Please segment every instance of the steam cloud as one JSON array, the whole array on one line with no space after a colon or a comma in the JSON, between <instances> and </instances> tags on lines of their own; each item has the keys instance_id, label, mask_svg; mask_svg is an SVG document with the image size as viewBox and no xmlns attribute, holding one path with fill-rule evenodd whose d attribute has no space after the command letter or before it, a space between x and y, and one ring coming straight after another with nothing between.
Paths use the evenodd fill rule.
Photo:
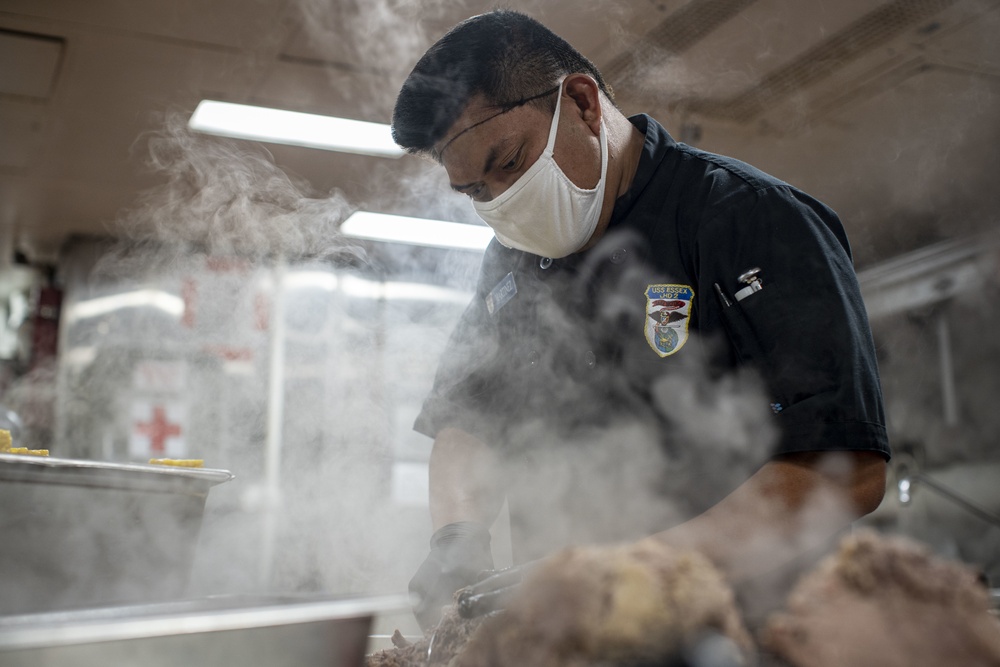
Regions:
<instances>
[{"instance_id":1,"label":"steam cloud","mask_svg":"<svg viewBox=\"0 0 1000 667\"><path fill-rule=\"evenodd\" d=\"M342 193L335 191L322 198L308 197L308 184L295 181L274 163L273 158L262 148L197 134L186 128L186 118L177 113L166 117L162 128L143 137L148 152L147 167L164 182L141 194L138 200L119 220L117 235L125 240L119 250L141 249L148 241L185 250L198 250L209 255L243 257L255 262L280 255L293 259L327 259L357 253L357 245L346 242L339 232L339 225L352 210ZM126 259L119 252L117 260Z\"/></svg>"},{"instance_id":2,"label":"steam cloud","mask_svg":"<svg viewBox=\"0 0 1000 667\"><path fill-rule=\"evenodd\" d=\"M411 334L440 348L456 313L446 308L397 307L392 314L393 333L386 334L385 302L355 302L319 289L305 290L287 304L293 360L325 367L314 376L297 379L286 387L285 459L282 478L286 496L276 509L253 485L262 470L267 352L265 337L245 341L255 360L240 366L203 354L191 358L195 420L230 430L244 441L218 458L237 473L239 480L212 492L194 589L200 592L260 590L255 574L260 513L277 510L283 517L277 564L266 589L350 592L402 589L423 554L428 525L425 510L400 510L386 501L395 440L405 426L393 423L387 388L408 372L423 373L426 384L411 392L418 397L427 390L434 355L420 349L423 365L400 371L387 361L385 336L404 341ZM356 205L337 191L318 195L280 169L265 150L190 133L176 115L141 140L150 167L164 183L148 191L119 219L118 242L103 254L79 299L113 287L152 281L170 282L208 257L240 258L240 273L217 293L216 329L232 328L237 304L246 304L281 255L296 269L328 271L337 264L362 277L373 278L365 251L339 234L338 227ZM561 470L562 477L548 478L536 502L558 504L568 485L589 479L587 514L594 540L628 539L676 523L744 480L766 457L775 434L755 377L710 378L702 367L684 368L684 391L671 391L666 377L649 387L658 408L673 414L677 440L684 444L685 458L669 457L649 424L629 422L581 433L569 460L564 449L536 453L537 470ZM318 44L355 36L337 46L373 72L401 78L440 31L432 26L454 10L454 2L299 0L297 4L307 36ZM151 316L111 321L139 343L114 343L81 370L66 371L64 389L80 396L67 414L115 426L133 365L144 357L169 355L159 343L177 343L162 320ZM426 200L425 215L473 221L466 202L448 196L441 171L405 175L399 193L386 192L381 211L412 199ZM396 90L382 81L363 94L365 104L385 116ZM847 513L821 493L811 500L810 513L835 523ZM934 431L921 420L922 405L892 409L914 432ZM526 424L524 437L543 442L553 439L539 424ZM798 536L807 545L828 526L819 521ZM682 479L681 500L663 495L662 486ZM554 525L554 541L564 538L559 515L538 518ZM994 421L978 422L979 433L995 432ZM474 276L461 270L458 282L468 288ZM95 427L84 434L97 441L103 432ZM904 342L890 341L890 348L905 353ZM985 387L995 387L993 375L981 378ZM611 40L625 42L630 36L618 31ZM995 308L988 309L987 324L995 321ZM532 471L515 468L511 477Z\"/></svg>"}]
</instances>

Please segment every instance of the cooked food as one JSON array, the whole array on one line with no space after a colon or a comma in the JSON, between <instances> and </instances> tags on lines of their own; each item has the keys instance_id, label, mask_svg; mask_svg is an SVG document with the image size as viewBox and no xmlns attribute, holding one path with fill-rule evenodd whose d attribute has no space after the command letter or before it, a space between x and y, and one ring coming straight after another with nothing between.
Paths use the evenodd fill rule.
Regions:
<instances>
[{"instance_id":1,"label":"cooked food","mask_svg":"<svg viewBox=\"0 0 1000 667\"><path fill-rule=\"evenodd\" d=\"M728 664L747 664L754 646L739 617L733 594L718 571L699 553L675 550L652 539L621 546L571 548L544 561L527 575L507 609L484 618L467 620L460 618L454 606L448 608L435 632L412 645L394 641L397 647L368 656L367 667L524 667L597 667L612 664L667 663L710 640L715 651L725 652Z\"/></svg>"},{"instance_id":2,"label":"cooked food","mask_svg":"<svg viewBox=\"0 0 1000 667\"><path fill-rule=\"evenodd\" d=\"M31 455L40 456L49 456L49 449L30 449L26 447L13 447L12 438L10 430L0 429L0 453L9 454Z\"/></svg>"},{"instance_id":3,"label":"cooked food","mask_svg":"<svg viewBox=\"0 0 1000 667\"><path fill-rule=\"evenodd\" d=\"M204 466L204 459L177 459L155 458L149 460L149 463L155 465L159 465L181 467L200 468Z\"/></svg>"},{"instance_id":4,"label":"cooked food","mask_svg":"<svg viewBox=\"0 0 1000 667\"><path fill-rule=\"evenodd\" d=\"M934 556L924 547L900 537L883 537L869 531L844 539L837 553L829 557L795 587L787 601L787 610L770 618L762 638L763 646L797 667L937 667L943 665L961 665L965 667L1000 666L1000 621L990 613L990 594L970 567Z\"/></svg>"},{"instance_id":5,"label":"cooked food","mask_svg":"<svg viewBox=\"0 0 1000 667\"><path fill-rule=\"evenodd\" d=\"M27 455L44 456L49 456L49 449L31 449L24 447L12 447L4 453Z\"/></svg>"},{"instance_id":6,"label":"cooked food","mask_svg":"<svg viewBox=\"0 0 1000 667\"><path fill-rule=\"evenodd\" d=\"M427 655L428 637L416 642L408 642L397 630L391 638L395 648L379 651L366 657L365 667L421 667L427 664Z\"/></svg>"},{"instance_id":7,"label":"cooked food","mask_svg":"<svg viewBox=\"0 0 1000 667\"><path fill-rule=\"evenodd\" d=\"M395 648L380 651L368 656L366 660L366 667L444 667L450 664L453 658L463 649L470 637L484 622L483 618L463 619L458 615L456 607L452 605L445 609L440 622L434 631L416 642L408 642L397 630L391 638Z\"/></svg>"},{"instance_id":8,"label":"cooked food","mask_svg":"<svg viewBox=\"0 0 1000 667\"><path fill-rule=\"evenodd\" d=\"M450 666L455 667L490 665L494 667L547 666L585 666L644 662L667 662L693 649L707 637L725 640L737 664L752 652L753 645L736 608L734 596L721 575L700 553L676 550L652 539L621 546L568 549L546 560L528 574L507 610L485 622L473 635Z\"/></svg>"}]
</instances>

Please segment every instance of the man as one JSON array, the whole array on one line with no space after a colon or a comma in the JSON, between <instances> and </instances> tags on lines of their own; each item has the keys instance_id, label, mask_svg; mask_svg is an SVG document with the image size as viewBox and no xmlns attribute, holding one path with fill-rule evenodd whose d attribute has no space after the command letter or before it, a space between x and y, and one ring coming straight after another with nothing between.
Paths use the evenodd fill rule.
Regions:
<instances>
[{"instance_id":1,"label":"man","mask_svg":"<svg viewBox=\"0 0 1000 667\"><path fill-rule=\"evenodd\" d=\"M768 568L792 560L877 506L882 499L889 452L873 345L842 225L831 210L806 194L748 165L677 143L648 115L627 118L615 107L610 89L592 63L540 23L506 9L474 17L453 28L421 58L401 89L393 117L394 139L409 151L431 156L445 167L454 190L467 194L497 237L486 252L476 295L457 327L415 428L435 439L430 462L431 553L410 584L423 600L415 611L423 628L433 626L454 592L492 565L489 530L506 496L510 505L515 561L524 562L568 543L649 537L702 551L734 581L751 580ZM712 466L687 465L705 448L688 420L692 395L735 386L719 378L746 378L741 368L758 373L763 385L751 397L777 431L750 434L773 451L735 485L705 493L701 481ZM643 512L652 502L628 503L652 478L666 493L677 486L667 513ZM613 497L592 502L594 485L616 475L634 479L614 486ZM651 436L659 443L662 461L636 445ZM578 464L595 453L597 465Z\"/></svg>"}]
</instances>

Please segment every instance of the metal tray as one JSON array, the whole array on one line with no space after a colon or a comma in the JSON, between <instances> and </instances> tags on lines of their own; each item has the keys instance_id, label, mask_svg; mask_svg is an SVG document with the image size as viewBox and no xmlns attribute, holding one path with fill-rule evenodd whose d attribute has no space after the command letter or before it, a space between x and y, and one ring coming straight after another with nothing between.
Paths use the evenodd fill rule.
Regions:
<instances>
[{"instance_id":1,"label":"metal tray","mask_svg":"<svg viewBox=\"0 0 1000 667\"><path fill-rule=\"evenodd\" d=\"M398 611L409 608L410 600L405 594L346 599L310 596L280 597L225 596L150 605L139 605L0 617L0 663L7 667L133 667L140 664L144 667L206 667L238 665L249 667L361 667L373 618L376 613Z\"/></svg>"},{"instance_id":2,"label":"metal tray","mask_svg":"<svg viewBox=\"0 0 1000 667\"><path fill-rule=\"evenodd\" d=\"M100 488L124 489L164 492L206 494L212 486L233 479L234 475L228 470L125 463L114 463L89 460L25 455L0 454L0 481L65 485Z\"/></svg>"},{"instance_id":3,"label":"metal tray","mask_svg":"<svg viewBox=\"0 0 1000 667\"><path fill-rule=\"evenodd\" d=\"M0 584L0 615L112 604L125 604L178 599L185 594L207 496L211 488L234 477L226 470L183 468L16 455L0 455Z\"/></svg>"}]
</instances>

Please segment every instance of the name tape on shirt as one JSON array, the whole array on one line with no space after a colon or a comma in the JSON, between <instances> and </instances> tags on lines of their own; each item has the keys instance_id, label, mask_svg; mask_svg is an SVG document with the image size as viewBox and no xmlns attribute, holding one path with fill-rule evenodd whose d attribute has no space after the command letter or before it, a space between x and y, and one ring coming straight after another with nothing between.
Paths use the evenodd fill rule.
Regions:
<instances>
[{"instance_id":1,"label":"name tape on shirt","mask_svg":"<svg viewBox=\"0 0 1000 667\"><path fill-rule=\"evenodd\" d=\"M674 354L685 344L689 335L689 325L694 296L694 290L688 285L658 284L648 285L645 293L646 299L645 337L651 348L662 358Z\"/></svg>"},{"instance_id":2,"label":"name tape on shirt","mask_svg":"<svg viewBox=\"0 0 1000 667\"><path fill-rule=\"evenodd\" d=\"M485 302L489 313L493 315L511 300L517 294L517 289L512 272L509 272L491 291L485 298Z\"/></svg>"}]
</instances>

